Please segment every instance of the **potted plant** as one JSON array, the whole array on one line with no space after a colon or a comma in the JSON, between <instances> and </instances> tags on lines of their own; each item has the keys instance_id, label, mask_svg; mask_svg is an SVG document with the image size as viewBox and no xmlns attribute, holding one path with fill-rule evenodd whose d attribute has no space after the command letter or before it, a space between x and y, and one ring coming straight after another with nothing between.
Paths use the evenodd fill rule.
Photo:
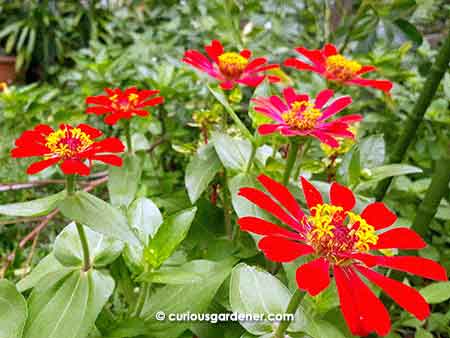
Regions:
<instances>
[{"instance_id":1,"label":"potted plant","mask_svg":"<svg viewBox=\"0 0 450 338\"><path fill-rule=\"evenodd\" d=\"M3 49L0 49L0 82L3 82L10 83L14 81L16 77L15 64L16 66L16 57L12 56L8 56L4 53Z\"/></svg>"}]
</instances>

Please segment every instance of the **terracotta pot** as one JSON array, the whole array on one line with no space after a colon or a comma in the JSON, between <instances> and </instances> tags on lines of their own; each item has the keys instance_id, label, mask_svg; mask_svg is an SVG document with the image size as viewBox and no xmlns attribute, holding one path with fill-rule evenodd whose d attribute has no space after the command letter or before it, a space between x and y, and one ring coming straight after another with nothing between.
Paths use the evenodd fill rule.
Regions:
<instances>
[{"instance_id":1,"label":"terracotta pot","mask_svg":"<svg viewBox=\"0 0 450 338\"><path fill-rule=\"evenodd\" d=\"M5 82L9 84L10 83L14 81L16 77L16 73L15 68L16 58L12 56L0 56L0 82Z\"/></svg>"}]
</instances>

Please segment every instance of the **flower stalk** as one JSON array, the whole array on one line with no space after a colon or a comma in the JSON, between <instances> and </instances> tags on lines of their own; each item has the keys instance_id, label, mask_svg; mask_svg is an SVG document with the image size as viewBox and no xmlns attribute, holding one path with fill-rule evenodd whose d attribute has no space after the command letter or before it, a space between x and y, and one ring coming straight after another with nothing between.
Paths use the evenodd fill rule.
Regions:
<instances>
[{"instance_id":1,"label":"flower stalk","mask_svg":"<svg viewBox=\"0 0 450 338\"><path fill-rule=\"evenodd\" d=\"M424 85L420 95L415 105L411 114L402 128L402 132L399 137L390 156L390 163L400 163L403 159L409 147L412 143L414 139L419 126L422 122L425 114L438 88L439 84L448 68L448 65L450 61L450 34L449 32L436 58L435 62L431 68L427 79ZM375 195L377 200L382 200L384 197L389 187L392 180L392 177L379 183Z\"/></svg>"},{"instance_id":2,"label":"flower stalk","mask_svg":"<svg viewBox=\"0 0 450 338\"><path fill-rule=\"evenodd\" d=\"M304 292L297 288L291 298L286 311L285 313L288 314L295 314L305 294ZM283 320L285 321L281 321L275 333L275 338L284 338L285 331L286 331L288 327L291 322L291 320Z\"/></svg>"},{"instance_id":3,"label":"flower stalk","mask_svg":"<svg viewBox=\"0 0 450 338\"><path fill-rule=\"evenodd\" d=\"M125 121L125 132L127 148L128 153L133 153L132 143L131 132L131 121L129 120L127 121Z\"/></svg>"},{"instance_id":4,"label":"flower stalk","mask_svg":"<svg viewBox=\"0 0 450 338\"><path fill-rule=\"evenodd\" d=\"M296 161L297 156L299 148L299 143L298 139L294 138L291 139L291 144L289 149L287 161L284 173L283 180L283 185L287 185L289 181L291 174L293 168Z\"/></svg>"},{"instance_id":5,"label":"flower stalk","mask_svg":"<svg viewBox=\"0 0 450 338\"><path fill-rule=\"evenodd\" d=\"M90 260L90 255L88 243L86 235L83 226L77 222L75 223L80 240L82 248L83 254L83 271L89 271L91 267ZM66 175L66 187L68 195L74 195L76 188L76 175Z\"/></svg>"},{"instance_id":6,"label":"flower stalk","mask_svg":"<svg viewBox=\"0 0 450 338\"><path fill-rule=\"evenodd\" d=\"M450 156L447 155L436 162L435 170L432 179L431 183L423 200L419 206L413 223L412 228L414 230L422 236L426 234L430 223L436 213L442 198L448 195L449 191L450 173Z\"/></svg>"}]
</instances>

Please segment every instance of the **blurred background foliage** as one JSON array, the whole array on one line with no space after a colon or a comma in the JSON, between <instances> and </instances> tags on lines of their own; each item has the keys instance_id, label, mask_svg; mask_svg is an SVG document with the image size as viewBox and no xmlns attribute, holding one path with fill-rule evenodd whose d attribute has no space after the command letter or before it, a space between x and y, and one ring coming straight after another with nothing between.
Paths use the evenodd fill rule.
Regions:
<instances>
[{"instance_id":1,"label":"blurred background foliage","mask_svg":"<svg viewBox=\"0 0 450 338\"><path fill-rule=\"evenodd\" d=\"M205 115L208 123L215 123L222 114L222 106L218 105L205 86L206 78L180 63L184 51L191 48L200 49L212 39L219 39L230 49L249 48L257 55L268 56L271 62L280 63L289 56L294 56L293 48L302 45L308 48L319 48L328 41L345 48L345 54L363 63L375 65L381 77L395 82L391 97L358 88L346 88L346 93L352 95L354 102L349 111L363 114L366 118L357 131L359 144L350 144L342 154L329 154L314 142L298 171L325 180L331 169L339 180L354 187L361 195L371 198L377 175L387 174L371 169L385 165L386 158L418 96L438 47L449 25L450 4L444 0L303 0L224 0L163 1L139 0L67 1L45 0L3 0L0 6L0 54L17 56L16 67L20 78L13 84L9 84L0 94L0 204L30 199L61 189L62 185L40 185L34 189L14 189L6 184L36 180L57 180L62 177L52 168L30 178L24 174L28 162L9 159L9 152L16 137L26 129L40 123L56 125L62 122L75 123L88 121L112 135L118 134L116 128L106 127L95 117L84 114L86 96L99 94L105 87L125 87L134 85L140 88L160 89L167 102L145 119L135 119L133 141L144 161L144 180L139 193L160 202L163 207L180 206L187 201L184 191L184 173L189 157L202 142L198 119ZM449 152L450 116L450 73L447 72L406 157L406 162L423 170L411 175L397 177L386 198L387 203L396 210L402 225L410 225L430 183L435 161ZM450 270L450 197L447 193L425 235L430 246L419 253L424 256L438 260ZM30 223L11 224L8 219L0 219L0 255L6 257L30 228ZM417 330L416 337L430 337L427 333L433 331L436 337L449 337L450 310L447 303L437 305L425 331ZM287 71L282 74L285 82L305 92L315 94L326 84L315 74ZM56 218L55 224L42 234L38 251L32 258L37 261L45 255L61 224ZM234 107L250 127L255 121L246 103L253 93L246 88L239 94L245 98L236 100ZM33 263L26 260L30 249L26 249L16 257L10 277L19 276ZM400 312L396 326L408 337L413 328L421 326ZM268 158L267 171L280 172L276 158ZM107 193L101 187L98 193Z\"/></svg>"}]
</instances>

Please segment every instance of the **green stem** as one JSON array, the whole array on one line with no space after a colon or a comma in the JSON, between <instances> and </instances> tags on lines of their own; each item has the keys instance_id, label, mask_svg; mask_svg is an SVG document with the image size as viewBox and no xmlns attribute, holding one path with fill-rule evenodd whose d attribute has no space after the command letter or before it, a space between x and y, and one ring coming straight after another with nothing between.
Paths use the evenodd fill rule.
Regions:
<instances>
[{"instance_id":1,"label":"green stem","mask_svg":"<svg viewBox=\"0 0 450 338\"><path fill-rule=\"evenodd\" d=\"M257 148L257 146L256 145L252 143L251 146L252 148L249 160L247 164L246 171L244 172L249 173L251 168L256 154Z\"/></svg>"},{"instance_id":2,"label":"green stem","mask_svg":"<svg viewBox=\"0 0 450 338\"><path fill-rule=\"evenodd\" d=\"M145 300L146 300L150 290L151 283L143 283L139 292L139 295L137 300L135 310L134 308L133 316L138 317L140 316L143 308L145 304Z\"/></svg>"},{"instance_id":3,"label":"green stem","mask_svg":"<svg viewBox=\"0 0 450 338\"><path fill-rule=\"evenodd\" d=\"M355 15L354 15L349 27L348 27L346 36L342 46L340 50L341 55L347 47L354 29L356 25L359 21L364 12L364 8L365 9L367 5L366 0L362 0L360 5Z\"/></svg>"},{"instance_id":4,"label":"green stem","mask_svg":"<svg viewBox=\"0 0 450 338\"><path fill-rule=\"evenodd\" d=\"M299 305L305 294L305 293L301 292L300 289L297 288L291 298L286 311L285 313L288 314L295 314L299 306ZM291 322L291 320L285 320L281 322L280 323L275 333L275 338L284 338L284 335L286 330Z\"/></svg>"},{"instance_id":5,"label":"green stem","mask_svg":"<svg viewBox=\"0 0 450 338\"><path fill-rule=\"evenodd\" d=\"M86 235L83 227L84 226L75 221L75 223L80 240L82 248L83 254L83 268L84 272L89 270L91 266L90 261L90 255L88 243ZM75 193L76 187L76 176L74 175L67 175L66 178L66 188L68 195L72 195Z\"/></svg>"},{"instance_id":6,"label":"green stem","mask_svg":"<svg viewBox=\"0 0 450 338\"><path fill-rule=\"evenodd\" d=\"M231 202L228 189L228 183L227 174L225 170L224 172L224 177L222 185L223 194L222 197L224 213L224 216L225 230L228 237L231 241L233 238L233 230L231 222L231 213L230 206Z\"/></svg>"},{"instance_id":7,"label":"green stem","mask_svg":"<svg viewBox=\"0 0 450 338\"><path fill-rule=\"evenodd\" d=\"M286 187L288 185L292 170L294 166L297 156L299 148L299 143L297 139L293 138L292 138L285 169L283 179L283 183Z\"/></svg>"},{"instance_id":8,"label":"green stem","mask_svg":"<svg viewBox=\"0 0 450 338\"><path fill-rule=\"evenodd\" d=\"M449 32L446 39L441 47L437 56L435 62L429 71L429 74L411 114L408 118L406 122L402 127L402 132L398 138L393 151L389 157L390 163L400 163L403 159L409 147L415 138L419 126L422 122L425 114L438 88L439 84L448 68L448 65L450 61L450 32ZM392 177L379 183L375 195L378 201L384 198L392 180Z\"/></svg>"},{"instance_id":9,"label":"green stem","mask_svg":"<svg viewBox=\"0 0 450 338\"><path fill-rule=\"evenodd\" d=\"M224 0L224 7L227 18L228 16L228 20L233 35L233 39L234 39L236 44L239 45L240 49L244 47L244 45L241 34L239 29L236 25L236 21L232 15L231 10L232 0Z\"/></svg>"},{"instance_id":10,"label":"green stem","mask_svg":"<svg viewBox=\"0 0 450 338\"><path fill-rule=\"evenodd\" d=\"M131 122L130 120L126 120L125 123L125 130L127 149L128 153L133 153L132 143L131 132Z\"/></svg>"},{"instance_id":11,"label":"green stem","mask_svg":"<svg viewBox=\"0 0 450 338\"><path fill-rule=\"evenodd\" d=\"M437 161L431 183L423 200L417 210L413 224L411 228L422 236L424 236L429 228L429 225L437 211L441 200L445 196L447 196L449 192L450 172L450 156L444 157Z\"/></svg>"}]
</instances>

